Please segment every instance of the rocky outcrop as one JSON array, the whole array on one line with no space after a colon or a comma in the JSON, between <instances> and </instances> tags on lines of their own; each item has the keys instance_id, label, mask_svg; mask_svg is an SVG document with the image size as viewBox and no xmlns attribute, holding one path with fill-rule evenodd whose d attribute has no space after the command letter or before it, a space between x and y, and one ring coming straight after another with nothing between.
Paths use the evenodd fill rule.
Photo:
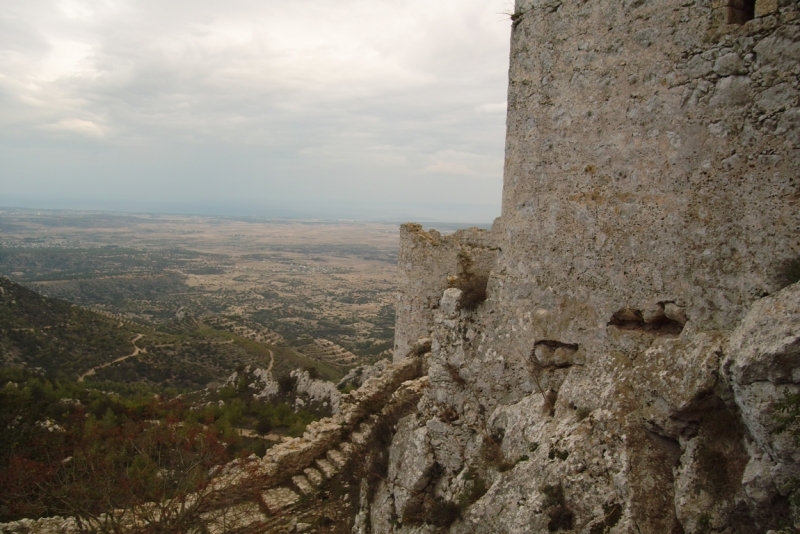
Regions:
<instances>
[{"instance_id":1,"label":"rocky outcrop","mask_svg":"<svg viewBox=\"0 0 800 534\"><path fill-rule=\"evenodd\" d=\"M401 420L390 450L389 477L377 485L370 503L371 532L417 532L421 524L441 527L441 510L451 510L448 526L451 532L763 532L790 526L800 518L791 516L791 502L797 487L800 447L787 435L775 435L774 403L786 392L800 389L800 285L796 284L757 302L735 331L653 336L648 347L632 359L625 353L587 356L579 346L533 343L528 354L515 354L509 337L491 331L478 315L458 309L459 289L445 290L434 323L433 353L429 365L430 388L421 399L418 412ZM520 377L510 385L508 375Z\"/></svg>"},{"instance_id":2,"label":"rocky outcrop","mask_svg":"<svg viewBox=\"0 0 800 534\"><path fill-rule=\"evenodd\" d=\"M775 406L786 394L800 394L800 284L796 284L772 296L758 301L731 337L728 348L728 354L723 367L725 376L732 389L735 403L751 440L749 444L749 458L742 481L748 504L764 522L774 513L774 503L788 498L800 501L800 489L796 483L800 478L800 446L788 433L778 433ZM795 523L800 522L800 517L794 516Z\"/></svg>"},{"instance_id":3,"label":"rocky outcrop","mask_svg":"<svg viewBox=\"0 0 800 534\"><path fill-rule=\"evenodd\" d=\"M223 387L237 387L240 381L244 381L250 389L255 391L253 395L255 399L269 398L278 394L279 390L279 385L272 373L271 369L265 369L249 365L240 371L234 371L223 384Z\"/></svg>"},{"instance_id":4,"label":"rocky outcrop","mask_svg":"<svg viewBox=\"0 0 800 534\"><path fill-rule=\"evenodd\" d=\"M389 359L378 360L375 364L355 367L348 372L337 384L337 388L344 388L348 386L360 387L367 379L380 375L390 363Z\"/></svg>"},{"instance_id":5,"label":"rocky outcrop","mask_svg":"<svg viewBox=\"0 0 800 534\"><path fill-rule=\"evenodd\" d=\"M271 371L268 369L255 368L252 372L254 381L247 385L248 387L259 390L253 396L258 399L263 398L269 398L274 396L279 392L280 388Z\"/></svg>"},{"instance_id":6,"label":"rocky outcrop","mask_svg":"<svg viewBox=\"0 0 800 534\"><path fill-rule=\"evenodd\" d=\"M309 371L297 369L291 372L290 376L296 380L295 387L295 392L296 396L295 401L296 406L304 405L310 402L317 404L324 408L329 408L334 415L339 412L341 397L341 393L333 383L327 381L311 378Z\"/></svg>"},{"instance_id":7,"label":"rocky outcrop","mask_svg":"<svg viewBox=\"0 0 800 534\"><path fill-rule=\"evenodd\" d=\"M395 354L405 354L414 338L431 333L430 386L414 412L401 422L390 449L389 476L370 487L360 505L363 532L448 532L745 533L797 528L798 446L789 434L776 434L776 402L800 387L798 343L800 242L797 180L800 158L794 118L799 108L800 8L796 2L681 2L677 0L574 2L517 0L513 16L503 208L491 231L468 244L407 224L401 229L400 286ZM460 271L460 259L477 251L488 283L477 301Z\"/></svg>"}]
</instances>

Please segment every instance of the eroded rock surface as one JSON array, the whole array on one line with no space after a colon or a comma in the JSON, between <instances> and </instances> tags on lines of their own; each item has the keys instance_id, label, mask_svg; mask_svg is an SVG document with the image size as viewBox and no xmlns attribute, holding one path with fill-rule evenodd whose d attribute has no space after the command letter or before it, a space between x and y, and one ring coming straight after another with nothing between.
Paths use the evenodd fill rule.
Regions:
<instances>
[{"instance_id":1,"label":"eroded rock surface","mask_svg":"<svg viewBox=\"0 0 800 534\"><path fill-rule=\"evenodd\" d=\"M715 533L769 532L800 526L797 510L798 447L789 434L776 434L775 402L800 388L800 359L798 355L800 220L798 181L800 158L795 117L800 105L800 7L793 1L724 2L664 0L601 2L517 0L513 16L503 208L490 233L471 230L449 240L412 224L401 229L401 282L395 347L406 348L420 335L431 335L431 355L426 364L431 386L391 444L389 472L399 472L412 455L420 460L407 479L390 478L375 484L361 504L362 516L371 518L372 533L445 530L452 532ZM468 255L488 278L483 301L466 298L467 284L456 284Z\"/></svg>"}]
</instances>

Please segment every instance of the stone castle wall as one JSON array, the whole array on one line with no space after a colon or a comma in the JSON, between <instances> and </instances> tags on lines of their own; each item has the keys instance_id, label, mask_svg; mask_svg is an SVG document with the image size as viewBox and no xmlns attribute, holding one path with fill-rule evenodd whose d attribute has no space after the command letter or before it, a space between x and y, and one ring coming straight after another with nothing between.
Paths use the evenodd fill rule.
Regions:
<instances>
[{"instance_id":1,"label":"stone castle wall","mask_svg":"<svg viewBox=\"0 0 800 534\"><path fill-rule=\"evenodd\" d=\"M517 0L513 19L502 215L480 245L492 251L487 300L474 310L462 309L459 289L447 288L447 277L456 274L459 244L410 224L402 229L396 351L401 357L416 337L431 334L430 387L413 414L401 421L391 447L387 479L371 489L370 528L358 532L419 532L421 523L455 532L723 533L764 532L800 525L800 492L792 481L800 477L800 449L788 436L775 434L775 402L787 392L800 393L800 287L789 274L800 258L800 5L790 0L631 0L584 2ZM444 524L445 502L460 508Z\"/></svg>"},{"instance_id":2,"label":"stone castle wall","mask_svg":"<svg viewBox=\"0 0 800 534\"><path fill-rule=\"evenodd\" d=\"M417 339L430 336L434 311L438 307L442 292L447 288L449 278L462 274L464 261L459 258L468 260L472 273L487 275L494 265L496 256L496 248L493 244L490 232L476 228L460 230L451 235L443 235L434 230L427 232L418 224L409 223L401 226L400 235L397 316L395 332L394 360L398 361L404 358Z\"/></svg>"},{"instance_id":3,"label":"stone castle wall","mask_svg":"<svg viewBox=\"0 0 800 534\"><path fill-rule=\"evenodd\" d=\"M519 0L516 9L520 15L512 35L507 142L500 246L504 252L499 261L511 297L536 308L582 318L565 327L543 321L535 327L539 336L549 337L553 329L572 342L600 341L613 314L621 309L655 310L660 302L675 302L684 307L694 329L731 329L754 300L779 288L785 263L800 256L800 24L797 1L757 1L759 17L743 25L726 25L728 9L721 0L628 0L616 2L563 2L555 0Z\"/></svg>"}]
</instances>

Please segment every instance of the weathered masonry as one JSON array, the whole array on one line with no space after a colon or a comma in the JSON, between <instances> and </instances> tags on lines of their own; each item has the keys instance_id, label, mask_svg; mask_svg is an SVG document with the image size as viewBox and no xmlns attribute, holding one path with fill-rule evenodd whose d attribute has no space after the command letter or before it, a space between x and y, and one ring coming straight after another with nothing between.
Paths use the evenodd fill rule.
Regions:
<instances>
[{"instance_id":1,"label":"weathered masonry","mask_svg":"<svg viewBox=\"0 0 800 534\"><path fill-rule=\"evenodd\" d=\"M371 489L371 532L409 532L445 526L452 532L541 532L638 533L765 532L800 524L797 506L800 451L788 435L776 433L775 404L786 392L800 392L800 173L800 5L791 0L601 0L595 1L517 0L513 16L502 215L489 233L472 230L444 237L409 224L401 230L401 292L398 309L396 355L420 336L431 335L430 386L413 414L399 423L387 480ZM467 258L476 272L487 273L486 302L467 307L458 282Z\"/></svg>"}]
</instances>

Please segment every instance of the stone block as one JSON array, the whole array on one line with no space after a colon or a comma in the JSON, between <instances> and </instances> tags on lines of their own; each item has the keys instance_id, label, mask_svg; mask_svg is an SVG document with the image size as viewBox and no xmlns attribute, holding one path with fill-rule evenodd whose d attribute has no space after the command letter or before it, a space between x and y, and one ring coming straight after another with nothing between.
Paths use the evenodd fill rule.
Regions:
<instances>
[{"instance_id":1,"label":"stone block","mask_svg":"<svg viewBox=\"0 0 800 534\"><path fill-rule=\"evenodd\" d=\"M779 8L778 4L778 0L756 0L755 7L755 17L762 17L777 12Z\"/></svg>"}]
</instances>

